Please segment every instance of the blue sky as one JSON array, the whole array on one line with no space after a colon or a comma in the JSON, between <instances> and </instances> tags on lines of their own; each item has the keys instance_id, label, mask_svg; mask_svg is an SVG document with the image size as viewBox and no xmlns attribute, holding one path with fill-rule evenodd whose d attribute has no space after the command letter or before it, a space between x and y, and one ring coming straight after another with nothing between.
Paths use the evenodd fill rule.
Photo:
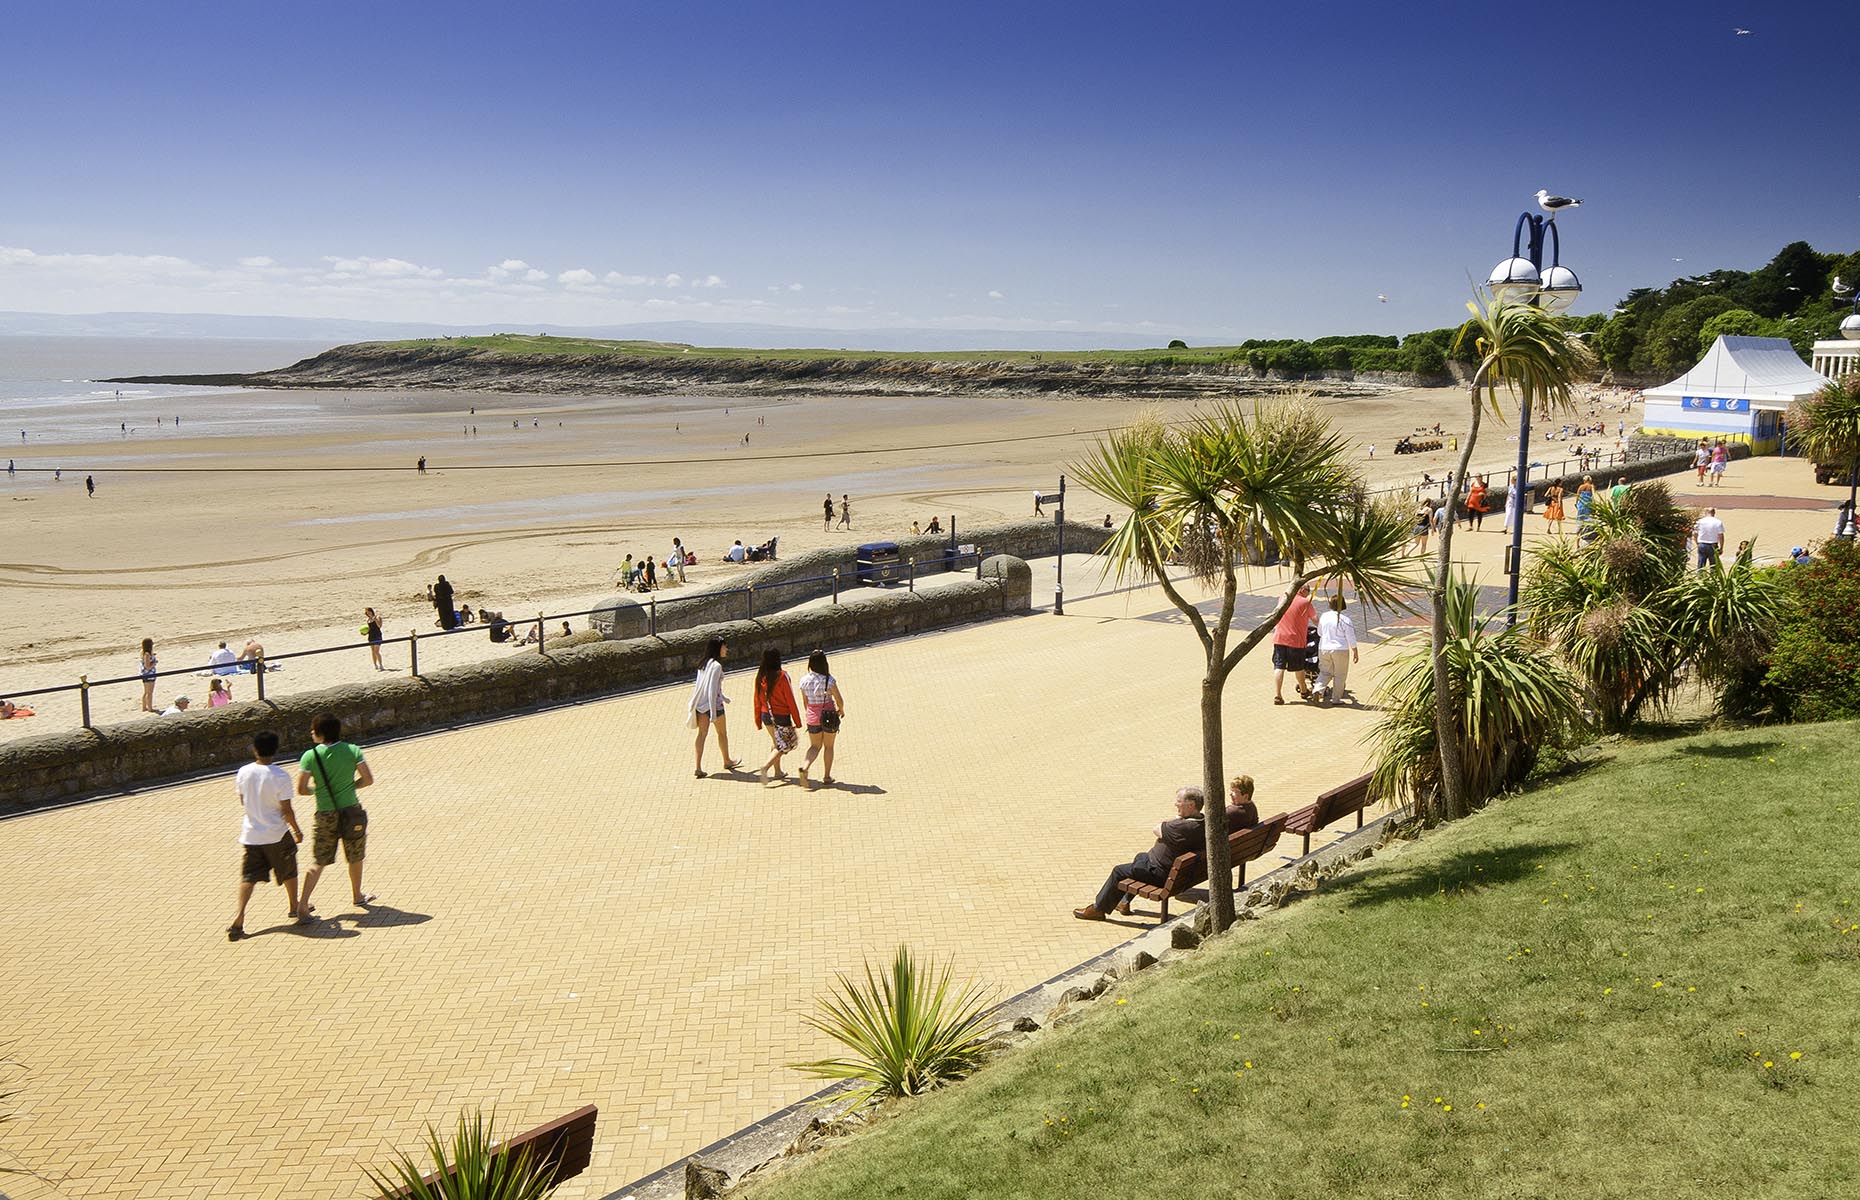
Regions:
<instances>
[{"instance_id":1,"label":"blue sky","mask_svg":"<svg viewBox=\"0 0 1860 1200\"><path fill-rule=\"evenodd\" d=\"M1841 69L1860 40L1860 13L1851 4L1571 3L1551 6L1246 3L545 3L91 4L16 5L7 17L8 70L1 75L0 309L201 311L430 321L591 324L680 319L845 328L930 327L1130 331L1203 340L1364 330L1399 332L1457 322L1470 285L1508 252L1513 221L1539 186L1586 199L1562 224L1566 259L1588 288L1576 312L1604 309L1629 289L1720 266L1753 267L1797 237L1828 251L1860 248L1860 181Z\"/></svg>"}]
</instances>

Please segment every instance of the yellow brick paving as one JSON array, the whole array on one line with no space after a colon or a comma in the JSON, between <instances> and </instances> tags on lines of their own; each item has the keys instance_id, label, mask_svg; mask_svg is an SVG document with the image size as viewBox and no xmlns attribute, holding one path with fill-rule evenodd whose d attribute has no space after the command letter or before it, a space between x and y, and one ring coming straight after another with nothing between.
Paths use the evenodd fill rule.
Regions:
<instances>
[{"instance_id":1,"label":"yellow brick paving","mask_svg":"<svg viewBox=\"0 0 1860 1200\"><path fill-rule=\"evenodd\" d=\"M596 1197L806 1094L816 1085L783 1065L830 1049L798 1019L833 974L908 941L1012 993L1116 944L1130 929L1071 920L1112 864L1145 847L1175 785L1198 777L1195 640L1152 588L1069 599L1065 618L1039 613L834 655L849 710L833 789L757 788L748 776L692 779L683 685L368 748L380 784L366 795L374 821L367 885L383 899L370 913L350 907L340 864L325 877L317 901L328 921L308 935L286 928L279 889L258 892L242 944L224 940L236 876L238 808L226 777L0 822L1 1039L27 1068L16 1123L0 1127L0 1165L27 1165L44 1179L0 1178L7 1197L348 1197L364 1194L361 1168L418 1143L425 1125L480 1104L516 1130L592 1101L602 1109L592 1169L561 1195ZM1258 652L1228 687L1228 766L1259 778L1264 812L1295 806L1363 768L1369 709L1271 705L1267 656ZM1832 522L1818 511L1726 515L1733 535L1803 540ZM747 722L748 673L729 676L737 749L746 758L767 746ZM1820 495L1760 463L1737 465L1732 484ZM1494 583L1499 538L1488 532L1458 542ZM1388 646L1368 647L1352 690L1367 696ZM1098 586L1075 559L1067 567L1073 594ZM1052 565L1036 565L1036 600L1047 599Z\"/></svg>"}]
</instances>

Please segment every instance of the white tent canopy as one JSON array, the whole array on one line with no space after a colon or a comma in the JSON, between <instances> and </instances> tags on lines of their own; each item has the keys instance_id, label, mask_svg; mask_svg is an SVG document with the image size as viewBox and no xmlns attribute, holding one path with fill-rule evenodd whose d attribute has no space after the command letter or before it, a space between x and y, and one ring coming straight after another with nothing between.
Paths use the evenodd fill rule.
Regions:
<instances>
[{"instance_id":1,"label":"white tent canopy","mask_svg":"<svg viewBox=\"0 0 1860 1200\"><path fill-rule=\"evenodd\" d=\"M1660 387L1644 389L1644 399L1680 402L1703 399L1726 401L1744 400L1751 409L1787 410L1797 399L1813 394L1830 381L1803 362L1787 339L1720 335L1704 358L1684 375Z\"/></svg>"}]
</instances>

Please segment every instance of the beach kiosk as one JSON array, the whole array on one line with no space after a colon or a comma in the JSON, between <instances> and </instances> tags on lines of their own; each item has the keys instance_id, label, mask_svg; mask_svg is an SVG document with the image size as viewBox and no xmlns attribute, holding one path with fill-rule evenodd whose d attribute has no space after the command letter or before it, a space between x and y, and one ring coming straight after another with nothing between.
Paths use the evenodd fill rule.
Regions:
<instances>
[{"instance_id":1,"label":"beach kiosk","mask_svg":"<svg viewBox=\"0 0 1860 1200\"><path fill-rule=\"evenodd\" d=\"M1775 453L1781 441L1781 418L1795 402L1823 388L1830 380L1804 363L1787 339L1743 336L1720 336L1699 363L1675 381L1643 391L1642 433L1657 436L1720 439L1748 444L1752 453Z\"/></svg>"}]
</instances>

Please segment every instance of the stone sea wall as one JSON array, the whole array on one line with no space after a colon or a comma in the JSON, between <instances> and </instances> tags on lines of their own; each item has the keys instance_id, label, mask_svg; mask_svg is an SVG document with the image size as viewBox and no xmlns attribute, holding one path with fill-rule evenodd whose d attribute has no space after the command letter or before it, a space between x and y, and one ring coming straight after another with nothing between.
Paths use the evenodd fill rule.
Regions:
<instances>
[{"instance_id":1,"label":"stone sea wall","mask_svg":"<svg viewBox=\"0 0 1860 1200\"><path fill-rule=\"evenodd\" d=\"M691 678L712 635L728 638L735 663L750 665L771 645L790 661L817 647L839 648L1027 612L1031 606L1031 569L1017 557L997 556L983 563L982 577L921 592L857 590L840 604L666 632L658 636L596 643L448 668L422 676L388 678L172 717L148 717L114 726L50 734L0 746L0 815L183 778L249 761L249 738L260 729L276 729L284 739L284 753L293 758L309 745L308 728L315 715L330 711L343 718L345 734L364 744L392 736L437 729ZM667 732L683 722L679 699L665 711Z\"/></svg>"},{"instance_id":2,"label":"stone sea wall","mask_svg":"<svg viewBox=\"0 0 1860 1200\"><path fill-rule=\"evenodd\" d=\"M858 583L856 544L801 553L769 563L747 564L717 585L730 588L755 587L754 597L738 592L713 595L708 588L664 589L652 594L620 593L598 602L590 619L591 627L611 639L622 639L751 617L789 608L833 593L832 572L839 571L841 598L873 589ZM1049 518L992 524L957 530L957 544L975 544L982 555L1004 554L1023 559L1050 557L1056 552L1056 523ZM947 536L889 538L874 532L869 541L895 541L899 548L900 580L906 559L917 558L919 578L945 572L944 557L951 544ZM1092 553L1100 548L1112 532L1099 525L1068 521L1065 534L1067 553ZM975 561L967 558L953 569L974 575Z\"/></svg>"}]
</instances>

